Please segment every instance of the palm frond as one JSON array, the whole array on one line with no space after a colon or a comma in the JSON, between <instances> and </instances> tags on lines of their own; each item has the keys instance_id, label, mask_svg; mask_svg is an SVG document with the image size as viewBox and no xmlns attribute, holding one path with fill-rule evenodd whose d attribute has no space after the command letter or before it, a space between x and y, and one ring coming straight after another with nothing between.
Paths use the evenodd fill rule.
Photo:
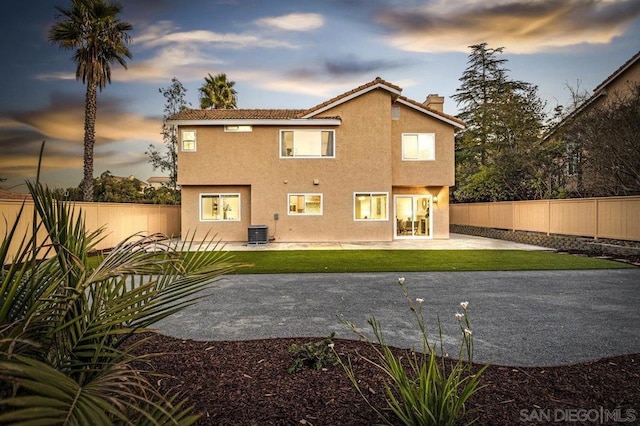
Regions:
<instances>
[{"instance_id":1,"label":"palm frond","mask_svg":"<svg viewBox=\"0 0 640 426\"><path fill-rule=\"evenodd\" d=\"M30 186L38 222L33 228L46 230L45 242L26 236L19 240L19 253L1 272L0 297L0 421L30 424L84 424L93 421L132 424L192 424L198 418L190 415L190 409L175 397L159 394L147 380L143 372L132 367L132 362L144 358L131 353L136 344L123 344L130 335L147 331L152 325L204 297L202 290L219 277L237 266L213 239L194 250L194 240L175 244L162 235L135 234L117 245L94 266L87 255L102 237L102 230L86 232L83 214L71 204L55 200L49 190L36 183ZM6 257L7 247L16 236L15 223L0 247L0 256Z\"/></svg>"}]
</instances>

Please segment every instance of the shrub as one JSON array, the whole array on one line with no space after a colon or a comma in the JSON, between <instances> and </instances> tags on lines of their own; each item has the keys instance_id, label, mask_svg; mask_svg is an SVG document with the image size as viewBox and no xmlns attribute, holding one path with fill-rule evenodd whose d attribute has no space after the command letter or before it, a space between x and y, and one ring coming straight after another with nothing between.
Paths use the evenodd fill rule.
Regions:
<instances>
[{"instance_id":1,"label":"shrub","mask_svg":"<svg viewBox=\"0 0 640 426\"><path fill-rule=\"evenodd\" d=\"M305 367L313 368L314 370L319 371L328 366L335 366L340 362L333 351L333 343L331 339L336 335L332 332L329 337L319 342L311 342L307 343L302 346L293 343L289 348L289 352L295 356L292 365L286 370L290 373L296 373L300 368Z\"/></svg>"}]
</instances>

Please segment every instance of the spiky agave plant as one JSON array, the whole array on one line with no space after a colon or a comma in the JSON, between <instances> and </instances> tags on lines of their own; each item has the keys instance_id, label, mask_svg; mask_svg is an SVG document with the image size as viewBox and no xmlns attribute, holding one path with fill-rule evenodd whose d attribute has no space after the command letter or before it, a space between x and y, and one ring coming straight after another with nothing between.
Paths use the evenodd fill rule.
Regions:
<instances>
[{"instance_id":1,"label":"spiky agave plant","mask_svg":"<svg viewBox=\"0 0 640 426\"><path fill-rule=\"evenodd\" d=\"M194 241L188 241L177 247L158 241L157 235L148 236L137 234L120 243L94 266L88 255L100 239L104 231L86 232L83 213L69 203L54 199L51 191L37 183L28 185L34 204L34 223L32 232L25 236L17 235L18 223L25 215L24 204L15 221L8 225L6 235L0 246L0 325L0 424L56 424L73 425L96 424L193 424L197 419L183 401L156 391L140 367L141 356L132 354L137 343L125 343L130 336L147 331L154 323L194 303L202 296L200 292L214 279L240 266L230 262L228 253L218 249L216 241L210 240L206 250L188 251ZM10 259L9 246L13 243L18 252Z\"/></svg>"}]
</instances>

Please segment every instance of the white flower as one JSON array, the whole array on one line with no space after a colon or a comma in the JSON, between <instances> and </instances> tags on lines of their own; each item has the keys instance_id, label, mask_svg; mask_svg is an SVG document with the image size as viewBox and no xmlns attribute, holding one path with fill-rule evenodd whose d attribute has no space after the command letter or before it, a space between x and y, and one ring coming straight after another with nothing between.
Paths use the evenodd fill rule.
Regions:
<instances>
[{"instance_id":1,"label":"white flower","mask_svg":"<svg viewBox=\"0 0 640 426\"><path fill-rule=\"evenodd\" d=\"M424 301L424 299L422 298L416 298L416 302L420 304L422 304Z\"/></svg>"},{"instance_id":2,"label":"white flower","mask_svg":"<svg viewBox=\"0 0 640 426\"><path fill-rule=\"evenodd\" d=\"M470 336L472 335L472 331L470 329L466 328L464 329L464 333L466 336Z\"/></svg>"},{"instance_id":3,"label":"white flower","mask_svg":"<svg viewBox=\"0 0 640 426\"><path fill-rule=\"evenodd\" d=\"M466 310L469 304L469 302L465 301L466 302L461 302L460 305L462 308L462 309Z\"/></svg>"},{"instance_id":4,"label":"white flower","mask_svg":"<svg viewBox=\"0 0 640 426\"><path fill-rule=\"evenodd\" d=\"M398 283L401 285L403 285L405 281L405 278L404 277L400 277L399 279L398 277Z\"/></svg>"},{"instance_id":5,"label":"white flower","mask_svg":"<svg viewBox=\"0 0 640 426\"><path fill-rule=\"evenodd\" d=\"M328 344L328 347L331 349L333 349L335 345L333 344L335 343L332 343Z\"/></svg>"},{"instance_id":6,"label":"white flower","mask_svg":"<svg viewBox=\"0 0 640 426\"><path fill-rule=\"evenodd\" d=\"M464 314L458 313L456 313L455 316L458 321L462 320L462 319L464 316Z\"/></svg>"}]
</instances>

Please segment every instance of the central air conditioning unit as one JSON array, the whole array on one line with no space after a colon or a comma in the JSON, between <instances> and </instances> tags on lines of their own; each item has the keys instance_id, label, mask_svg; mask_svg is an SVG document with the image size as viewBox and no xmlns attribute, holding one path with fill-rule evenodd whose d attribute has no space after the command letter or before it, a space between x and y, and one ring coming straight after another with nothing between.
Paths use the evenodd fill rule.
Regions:
<instances>
[{"instance_id":1,"label":"central air conditioning unit","mask_svg":"<svg viewBox=\"0 0 640 426\"><path fill-rule=\"evenodd\" d=\"M248 227L248 244L268 244L268 226L264 225L253 225Z\"/></svg>"}]
</instances>

